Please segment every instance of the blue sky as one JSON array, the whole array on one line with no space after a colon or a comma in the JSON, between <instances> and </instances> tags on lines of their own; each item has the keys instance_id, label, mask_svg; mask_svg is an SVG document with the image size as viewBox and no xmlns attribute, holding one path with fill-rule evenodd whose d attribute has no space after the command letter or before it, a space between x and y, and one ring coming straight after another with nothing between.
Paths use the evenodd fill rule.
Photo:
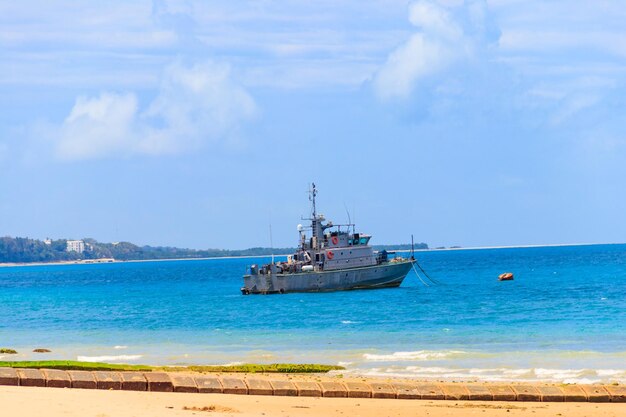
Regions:
<instances>
[{"instance_id":1,"label":"blue sky","mask_svg":"<svg viewBox=\"0 0 626 417\"><path fill-rule=\"evenodd\" d=\"M269 246L268 225L272 224L275 246L291 246L297 241L296 224L308 212L307 183L318 183L320 210L337 223L346 221L346 206L362 231L372 233L376 243L408 242L411 234L433 246L468 246L626 241L626 191L626 9L620 1L447 0L431 1L156 1L44 1L0 2L0 234L41 238L82 238L199 248Z\"/></svg>"}]
</instances>

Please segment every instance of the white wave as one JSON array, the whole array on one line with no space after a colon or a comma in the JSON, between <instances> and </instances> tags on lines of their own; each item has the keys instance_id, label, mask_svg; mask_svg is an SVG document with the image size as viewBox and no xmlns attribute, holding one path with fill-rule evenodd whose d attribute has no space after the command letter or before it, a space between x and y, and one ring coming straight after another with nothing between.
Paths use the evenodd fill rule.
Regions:
<instances>
[{"instance_id":1,"label":"white wave","mask_svg":"<svg viewBox=\"0 0 626 417\"><path fill-rule=\"evenodd\" d=\"M342 320L341 323L344 324L357 324L358 322L353 321L349 320Z\"/></svg>"},{"instance_id":2,"label":"white wave","mask_svg":"<svg viewBox=\"0 0 626 417\"><path fill-rule=\"evenodd\" d=\"M626 382L626 369L561 369L539 368L452 368L445 367L391 366L389 367L378 367L366 369L352 369L345 372L349 374L378 377L390 377L409 378L429 380L460 380L494 382L509 382L513 381L524 382L552 382L585 384L617 382L621 384Z\"/></svg>"},{"instance_id":3,"label":"white wave","mask_svg":"<svg viewBox=\"0 0 626 417\"><path fill-rule=\"evenodd\" d=\"M340 360L337 364L338 366L347 367L353 364L353 362L341 361Z\"/></svg>"},{"instance_id":4,"label":"white wave","mask_svg":"<svg viewBox=\"0 0 626 417\"><path fill-rule=\"evenodd\" d=\"M553 369L539 368L535 368L534 371L535 375L539 378L545 379L549 379L564 380L574 378L579 378L589 371L588 370L582 369Z\"/></svg>"},{"instance_id":5,"label":"white wave","mask_svg":"<svg viewBox=\"0 0 626 417\"><path fill-rule=\"evenodd\" d=\"M603 382L599 379L583 378L573 378L569 379L566 379L562 381L563 383L568 384L586 384L584 385L595 384L601 382Z\"/></svg>"},{"instance_id":6,"label":"white wave","mask_svg":"<svg viewBox=\"0 0 626 417\"><path fill-rule=\"evenodd\" d=\"M400 352L395 352L391 354L368 354L370 353L363 354L363 358L367 361L372 362L385 362L408 361L421 361L441 359L460 356L466 354L468 352L451 350L445 351L433 351L422 350L418 351Z\"/></svg>"},{"instance_id":7,"label":"white wave","mask_svg":"<svg viewBox=\"0 0 626 417\"><path fill-rule=\"evenodd\" d=\"M448 368L440 367L423 367L413 366L409 366L405 369L410 372L418 372L424 374L439 374L448 372L457 370Z\"/></svg>"},{"instance_id":8,"label":"white wave","mask_svg":"<svg viewBox=\"0 0 626 417\"><path fill-rule=\"evenodd\" d=\"M499 371L497 370L499 369L491 368L471 368L468 370L471 374L475 374L478 375L491 373Z\"/></svg>"},{"instance_id":9,"label":"white wave","mask_svg":"<svg viewBox=\"0 0 626 417\"><path fill-rule=\"evenodd\" d=\"M600 369L596 371L599 376L617 376L626 374L626 370L605 369L604 369Z\"/></svg>"},{"instance_id":10,"label":"white wave","mask_svg":"<svg viewBox=\"0 0 626 417\"><path fill-rule=\"evenodd\" d=\"M115 345L113 348L117 350L126 349L128 348L128 346L122 345Z\"/></svg>"},{"instance_id":11,"label":"white wave","mask_svg":"<svg viewBox=\"0 0 626 417\"><path fill-rule=\"evenodd\" d=\"M111 355L104 355L102 356L77 356L77 361L88 362L115 362L130 361L134 361L139 359L143 357L143 355L119 355L115 356Z\"/></svg>"},{"instance_id":12,"label":"white wave","mask_svg":"<svg viewBox=\"0 0 626 417\"><path fill-rule=\"evenodd\" d=\"M527 368L517 369L513 369L501 368L503 374L508 376L515 377L521 377L527 375L531 375L533 371L532 369Z\"/></svg>"}]
</instances>

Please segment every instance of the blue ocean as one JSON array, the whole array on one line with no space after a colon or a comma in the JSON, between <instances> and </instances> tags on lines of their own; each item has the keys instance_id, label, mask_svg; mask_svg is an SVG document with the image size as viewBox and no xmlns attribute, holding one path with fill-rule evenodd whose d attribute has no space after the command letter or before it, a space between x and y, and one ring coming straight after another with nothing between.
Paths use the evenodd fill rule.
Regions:
<instances>
[{"instance_id":1,"label":"blue ocean","mask_svg":"<svg viewBox=\"0 0 626 417\"><path fill-rule=\"evenodd\" d=\"M571 382L626 382L626 245L602 245L425 251L415 253L419 263L437 285L411 272L400 288L324 293L242 296L239 291L247 265L269 261L265 258L253 258L115 263L111 264L22 266L0 268L0 346L18 349L19 355L0 355L0 360L62 359L167 365L289 362L339 364L347 368L344 374L395 376L424 379L552 381ZM510 271L516 275L513 281L499 282L498 274ZM52 353L32 353L33 348L49 348Z\"/></svg>"}]
</instances>

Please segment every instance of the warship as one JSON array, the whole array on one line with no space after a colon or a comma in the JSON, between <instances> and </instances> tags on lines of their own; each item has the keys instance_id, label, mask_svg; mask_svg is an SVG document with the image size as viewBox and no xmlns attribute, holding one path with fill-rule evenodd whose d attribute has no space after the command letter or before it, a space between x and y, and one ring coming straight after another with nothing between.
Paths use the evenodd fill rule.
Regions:
<instances>
[{"instance_id":1,"label":"warship","mask_svg":"<svg viewBox=\"0 0 626 417\"><path fill-rule=\"evenodd\" d=\"M399 287L415 261L412 251L410 258L397 257L393 252L376 251L369 245L370 235L355 232L355 224L334 225L331 221L327 222L323 214L318 214L316 210L317 188L312 184L309 193L312 208L311 217L303 220L310 220L309 228L298 224L299 240L298 248L294 254L288 255L286 261L274 262L273 257L271 263L263 265L251 265L243 278L244 284L241 290L242 294L268 294L298 292L316 292Z\"/></svg>"}]
</instances>

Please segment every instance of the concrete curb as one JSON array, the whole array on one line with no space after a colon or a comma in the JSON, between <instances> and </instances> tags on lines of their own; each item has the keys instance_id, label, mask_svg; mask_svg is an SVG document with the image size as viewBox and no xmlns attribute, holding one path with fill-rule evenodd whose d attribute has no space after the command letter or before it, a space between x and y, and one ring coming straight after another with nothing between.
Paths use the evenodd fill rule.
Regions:
<instances>
[{"instance_id":1,"label":"concrete curb","mask_svg":"<svg viewBox=\"0 0 626 417\"><path fill-rule=\"evenodd\" d=\"M343 381L337 378L300 378L296 374L289 379L258 378L253 375L229 374L184 374L160 372L69 371L45 369L24 369L0 368L0 385L49 387L54 388L67 388L198 393L216 393L248 395L303 396L323 397L382 398L444 400L572 402L578 401L626 403L626 386L606 385L503 384L449 383L400 381L391 383L376 381Z\"/></svg>"}]
</instances>

